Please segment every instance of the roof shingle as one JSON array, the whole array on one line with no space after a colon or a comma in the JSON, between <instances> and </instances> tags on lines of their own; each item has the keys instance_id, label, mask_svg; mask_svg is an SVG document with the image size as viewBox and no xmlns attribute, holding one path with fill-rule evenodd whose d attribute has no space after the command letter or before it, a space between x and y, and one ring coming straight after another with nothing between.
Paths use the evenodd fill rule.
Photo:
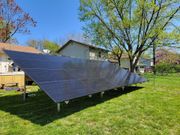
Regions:
<instances>
[{"instance_id":1,"label":"roof shingle","mask_svg":"<svg viewBox=\"0 0 180 135\"><path fill-rule=\"evenodd\" d=\"M13 44L4 43L0 43L0 52L3 52L3 50L9 50L21 52L36 53L42 53L40 51L32 47L26 46L12 45Z\"/></svg>"},{"instance_id":2,"label":"roof shingle","mask_svg":"<svg viewBox=\"0 0 180 135\"><path fill-rule=\"evenodd\" d=\"M109 52L109 50L101 48L102 47L99 47L85 43L83 43L78 41L72 40L70 40L66 42L58 51L58 53L61 51L67 46L71 43L73 42L78 44L81 45L89 47L94 49L98 49L106 52Z\"/></svg>"}]
</instances>

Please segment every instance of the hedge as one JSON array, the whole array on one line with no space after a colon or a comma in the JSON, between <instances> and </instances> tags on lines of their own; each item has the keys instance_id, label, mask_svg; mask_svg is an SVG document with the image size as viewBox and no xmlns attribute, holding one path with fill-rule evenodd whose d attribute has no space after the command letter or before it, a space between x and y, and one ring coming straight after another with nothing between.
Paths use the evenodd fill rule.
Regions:
<instances>
[{"instance_id":1,"label":"hedge","mask_svg":"<svg viewBox=\"0 0 180 135\"><path fill-rule=\"evenodd\" d=\"M156 67L156 72L162 74L173 73L180 72L180 65L176 64L162 63L161 64L157 64Z\"/></svg>"}]
</instances>

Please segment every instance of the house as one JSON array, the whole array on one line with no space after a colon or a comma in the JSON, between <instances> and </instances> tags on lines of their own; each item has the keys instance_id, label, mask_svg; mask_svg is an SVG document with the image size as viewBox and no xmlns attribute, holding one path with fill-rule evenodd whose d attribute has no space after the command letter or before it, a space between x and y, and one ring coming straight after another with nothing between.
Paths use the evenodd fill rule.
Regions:
<instances>
[{"instance_id":1,"label":"house","mask_svg":"<svg viewBox=\"0 0 180 135\"><path fill-rule=\"evenodd\" d=\"M141 57L139 60L139 61L137 65L137 71L139 71L141 73L148 72L152 71L153 63L153 59L151 58L147 58Z\"/></svg>"},{"instance_id":2,"label":"house","mask_svg":"<svg viewBox=\"0 0 180 135\"><path fill-rule=\"evenodd\" d=\"M13 70L10 65L12 64L12 62L9 58L4 52L3 50L7 50L18 51L22 52L37 53L42 53L36 49L32 47L24 46L13 45L5 43L0 43L0 73L3 73L12 72Z\"/></svg>"},{"instance_id":3,"label":"house","mask_svg":"<svg viewBox=\"0 0 180 135\"><path fill-rule=\"evenodd\" d=\"M85 59L96 60L100 60L104 61L105 60L109 61L113 63L118 63L118 61L114 58L110 58L109 51L105 49L84 43L73 40L70 40L64 44L58 51L59 55L63 56L67 56L69 57ZM141 58L140 59L137 65L136 70L142 73L144 73L146 69L146 68L150 68L152 63L151 64L151 59ZM124 54L123 54L121 58L121 67L127 69L131 68L130 67L129 59L128 55Z\"/></svg>"},{"instance_id":4,"label":"house","mask_svg":"<svg viewBox=\"0 0 180 135\"><path fill-rule=\"evenodd\" d=\"M67 56L75 58L87 59L94 60L100 60L105 61L103 60L108 60L108 53L109 51L105 49L98 47L85 43L79 42L74 40L70 40L64 44L58 51L59 55L63 56Z\"/></svg>"},{"instance_id":5,"label":"house","mask_svg":"<svg viewBox=\"0 0 180 135\"><path fill-rule=\"evenodd\" d=\"M4 50L8 50L24 52L35 53L41 53L41 52L32 47L22 46L13 45L5 43L0 43L0 88L4 88L6 86L15 85L19 87L20 88L24 88L25 84L25 76L24 72L19 69L13 62L4 52Z\"/></svg>"},{"instance_id":6,"label":"house","mask_svg":"<svg viewBox=\"0 0 180 135\"><path fill-rule=\"evenodd\" d=\"M136 72L144 73L145 71L149 71L153 65L152 59L151 58L147 58L141 57L138 62L136 68ZM130 69L130 65L129 58L127 54L122 54L120 62L121 63L121 67L125 69ZM109 61L114 63L118 63L118 59L117 61L116 57L111 56L111 59L110 57Z\"/></svg>"}]
</instances>

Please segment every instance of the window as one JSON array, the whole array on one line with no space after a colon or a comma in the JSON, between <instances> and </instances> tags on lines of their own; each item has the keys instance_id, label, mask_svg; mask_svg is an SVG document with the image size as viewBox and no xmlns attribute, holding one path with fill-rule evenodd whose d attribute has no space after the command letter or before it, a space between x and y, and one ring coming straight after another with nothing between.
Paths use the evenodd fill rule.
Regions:
<instances>
[{"instance_id":1,"label":"window","mask_svg":"<svg viewBox=\"0 0 180 135\"><path fill-rule=\"evenodd\" d=\"M95 57L95 53L94 52L90 52L89 56L90 54L90 59L94 59Z\"/></svg>"},{"instance_id":2,"label":"window","mask_svg":"<svg viewBox=\"0 0 180 135\"><path fill-rule=\"evenodd\" d=\"M101 58L101 52L98 53L99 58Z\"/></svg>"}]
</instances>

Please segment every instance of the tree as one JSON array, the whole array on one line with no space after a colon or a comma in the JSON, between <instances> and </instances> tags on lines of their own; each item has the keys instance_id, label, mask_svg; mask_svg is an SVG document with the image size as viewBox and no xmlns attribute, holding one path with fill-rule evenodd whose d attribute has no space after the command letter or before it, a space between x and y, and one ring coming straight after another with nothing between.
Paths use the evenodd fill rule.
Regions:
<instances>
[{"instance_id":1,"label":"tree","mask_svg":"<svg viewBox=\"0 0 180 135\"><path fill-rule=\"evenodd\" d=\"M0 3L0 42L6 42L12 38L16 33L28 33L30 32L28 28L27 28L29 25L35 27L36 25L36 23L30 15L22 10L15 2L14 0L1 0Z\"/></svg>"},{"instance_id":2,"label":"tree","mask_svg":"<svg viewBox=\"0 0 180 135\"><path fill-rule=\"evenodd\" d=\"M109 58L113 60L113 59L118 61L119 67L121 67L121 57L123 53L123 51L119 49L119 48L115 46L116 47L112 48L110 55L109 53Z\"/></svg>"},{"instance_id":3,"label":"tree","mask_svg":"<svg viewBox=\"0 0 180 135\"><path fill-rule=\"evenodd\" d=\"M174 64L180 64L180 54L176 53L177 52L170 51L164 48L159 48L158 50L157 48L156 55L156 64L166 63L169 64L173 65Z\"/></svg>"},{"instance_id":4,"label":"tree","mask_svg":"<svg viewBox=\"0 0 180 135\"><path fill-rule=\"evenodd\" d=\"M50 50L50 53L54 55L56 55L58 50L60 49L60 47L57 43L47 40L43 40L42 43L44 49L46 49Z\"/></svg>"},{"instance_id":5,"label":"tree","mask_svg":"<svg viewBox=\"0 0 180 135\"><path fill-rule=\"evenodd\" d=\"M35 48L39 50L42 50L43 47L40 40L37 40L31 39L27 41L26 44L31 47Z\"/></svg>"},{"instance_id":6,"label":"tree","mask_svg":"<svg viewBox=\"0 0 180 135\"><path fill-rule=\"evenodd\" d=\"M172 26L173 22L178 18L180 7L177 0L80 0L80 20L86 22L84 29L86 35L92 38L95 43L99 45L102 45L108 48L113 48L116 46L120 50L127 53L129 58L130 66L130 71L134 72L136 66L141 55L147 50L154 45L160 44L165 38L165 36L167 40L170 34L171 35L171 39L167 41L178 41L174 39L178 36L172 36L174 30ZM180 33L176 33L176 35L180 36Z\"/></svg>"},{"instance_id":7,"label":"tree","mask_svg":"<svg viewBox=\"0 0 180 135\"><path fill-rule=\"evenodd\" d=\"M166 48L158 48L156 52L156 62L155 71L158 73L164 74L164 73L168 74L166 73L171 73L180 72L180 54L173 51Z\"/></svg>"},{"instance_id":8,"label":"tree","mask_svg":"<svg viewBox=\"0 0 180 135\"><path fill-rule=\"evenodd\" d=\"M56 55L58 50L60 49L60 45L59 45L55 42L50 41L46 39L42 40L38 40L30 39L32 40L28 40L26 44L29 46L33 47L39 50L43 51L43 49L48 49L50 52L50 54Z\"/></svg>"}]
</instances>

